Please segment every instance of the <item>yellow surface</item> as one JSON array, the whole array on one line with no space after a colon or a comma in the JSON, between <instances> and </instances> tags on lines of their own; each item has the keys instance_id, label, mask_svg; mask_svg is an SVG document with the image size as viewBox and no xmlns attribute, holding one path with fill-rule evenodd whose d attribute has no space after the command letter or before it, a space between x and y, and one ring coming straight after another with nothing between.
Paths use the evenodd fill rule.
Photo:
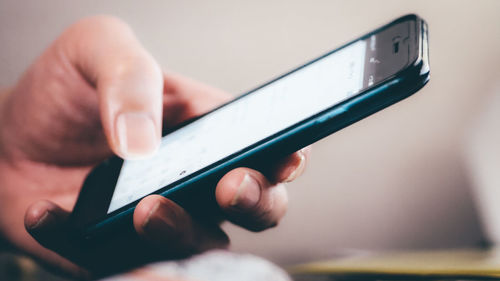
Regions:
<instances>
[{"instance_id":1,"label":"yellow surface","mask_svg":"<svg viewBox=\"0 0 500 281\"><path fill-rule=\"evenodd\" d=\"M432 251L404 252L396 252L380 254L374 254L344 258L312 263L296 266L290 269L292 273L319 274L379 274L402 275L424 275L457 276L500 277L500 248L487 250L471 249Z\"/></svg>"}]
</instances>

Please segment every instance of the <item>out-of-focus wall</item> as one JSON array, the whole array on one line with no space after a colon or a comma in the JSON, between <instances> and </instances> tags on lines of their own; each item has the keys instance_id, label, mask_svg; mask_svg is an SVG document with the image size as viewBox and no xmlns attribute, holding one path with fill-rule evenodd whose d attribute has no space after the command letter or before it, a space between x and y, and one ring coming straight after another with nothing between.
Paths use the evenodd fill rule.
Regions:
<instances>
[{"instance_id":1,"label":"out-of-focus wall","mask_svg":"<svg viewBox=\"0 0 500 281\"><path fill-rule=\"evenodd\" d=\"M500 61L500 1L214 1L67 1L63 0L29 1L1 0L0 8L0 86L11 85L35 57L68 25L79 18L89 15L107 13L119 16L129 23L147 48L163 66L219 87L236 95L399 16L411 12L416 12L429 22L430 35L431 81L425 88L410 98L317 143L307 172L299 181L289 185L290 197L289 213L278 228L256 235L228 225L234 249L260 254L282 264L326 257L344 248L358 248L371 249L449 247L474 245L481 240L481 231L459 153L459 144L464 125L477 109L485 93L498 78Z\"/></svg>"}]
</instances>

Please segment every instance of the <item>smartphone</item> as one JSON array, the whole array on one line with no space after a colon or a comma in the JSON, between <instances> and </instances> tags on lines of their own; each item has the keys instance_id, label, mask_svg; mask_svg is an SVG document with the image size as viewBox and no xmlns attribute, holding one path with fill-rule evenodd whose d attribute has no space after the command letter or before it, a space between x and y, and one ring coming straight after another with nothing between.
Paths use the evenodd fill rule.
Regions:
<instances>
[{"instance_id":1,"label":"smartphone","mask_svg":"<svg viewBox=\"0 0 500 281\"><path fill-rule=\"evenodd\" d=\"M135 206L144 197L151 194L159 194L173 200L194 214L202 215L211 210L216 210L215 187L219 179L229 171L237 167L248 167L264 170L268 163L286 156L361 119L411 95L425 85L429 77L427 24L416 15L406 15L361 37L323 55L193 120L188 121L163 136L158 153L148 159L131 161L113 157L100 164L90 172L84 183L70 219L71 228L74 236L84 240L107 239L120 232L133 231L132 217Z\"/></svg>"}]
</instances>

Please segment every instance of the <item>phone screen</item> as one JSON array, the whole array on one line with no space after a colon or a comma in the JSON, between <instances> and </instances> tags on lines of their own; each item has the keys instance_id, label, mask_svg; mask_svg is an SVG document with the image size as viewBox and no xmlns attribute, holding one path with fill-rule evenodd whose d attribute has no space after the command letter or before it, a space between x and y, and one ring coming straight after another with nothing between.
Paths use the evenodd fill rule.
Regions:
<instances>
[{"instance_id":1,"label":"phone screen","mask_svg":"<svg viewBox=\"0 0 500 281\"><path fill-rule=\"evenodd\" d=\"M163 137L158 152L149 159L133 160L124 160L108 210L108 214L112 212L221 160L319 113L352 96L387 76L371 73L368 69L381 63L379 58L375 56L378 36L374 35L368 38L356 41L330 54L244 96Z\"/></svg>"}]
</instances>

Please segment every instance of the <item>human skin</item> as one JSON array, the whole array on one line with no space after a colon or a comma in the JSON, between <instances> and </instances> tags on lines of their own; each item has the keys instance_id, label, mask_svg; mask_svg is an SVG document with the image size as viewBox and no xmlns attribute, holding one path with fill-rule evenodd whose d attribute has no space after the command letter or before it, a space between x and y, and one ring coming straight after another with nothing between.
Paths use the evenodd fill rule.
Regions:
<instances>
[{"instance_id":1,"label":"human skin","mask_svg":"<svg viewBox=\"0 0 500 281\"><path fill-rule=\"evenodd\" d=\"M14 246L53 268L80 277L104 275L159 259L172 259L214 248L227 246L228 239L214 218L214 223L201 222L172 201L157 195L152 195L142 199L135 210L133 218L137 239L131 241L117 238L101 249L90 251L73 244L65 238L65 221L73 207L84 179L93 166L114 154L127 159L141 158L154 153L159 145L162 130L203 113L231 99L228 94L180 75L162 71L154 59L140 44L129 27L118 19L108 16L98 16L81 20L70 27L34 62L16 84L0 93L0 234ZM242 167L229 172L217 183L216 196L218 204L232 222L253 231L260 231L276 225L286 212L287 197L283 182L292 181L304 171L310 149L306 148L278 161L269 171L258 171Z\"/></svg>"}]
</instances>

